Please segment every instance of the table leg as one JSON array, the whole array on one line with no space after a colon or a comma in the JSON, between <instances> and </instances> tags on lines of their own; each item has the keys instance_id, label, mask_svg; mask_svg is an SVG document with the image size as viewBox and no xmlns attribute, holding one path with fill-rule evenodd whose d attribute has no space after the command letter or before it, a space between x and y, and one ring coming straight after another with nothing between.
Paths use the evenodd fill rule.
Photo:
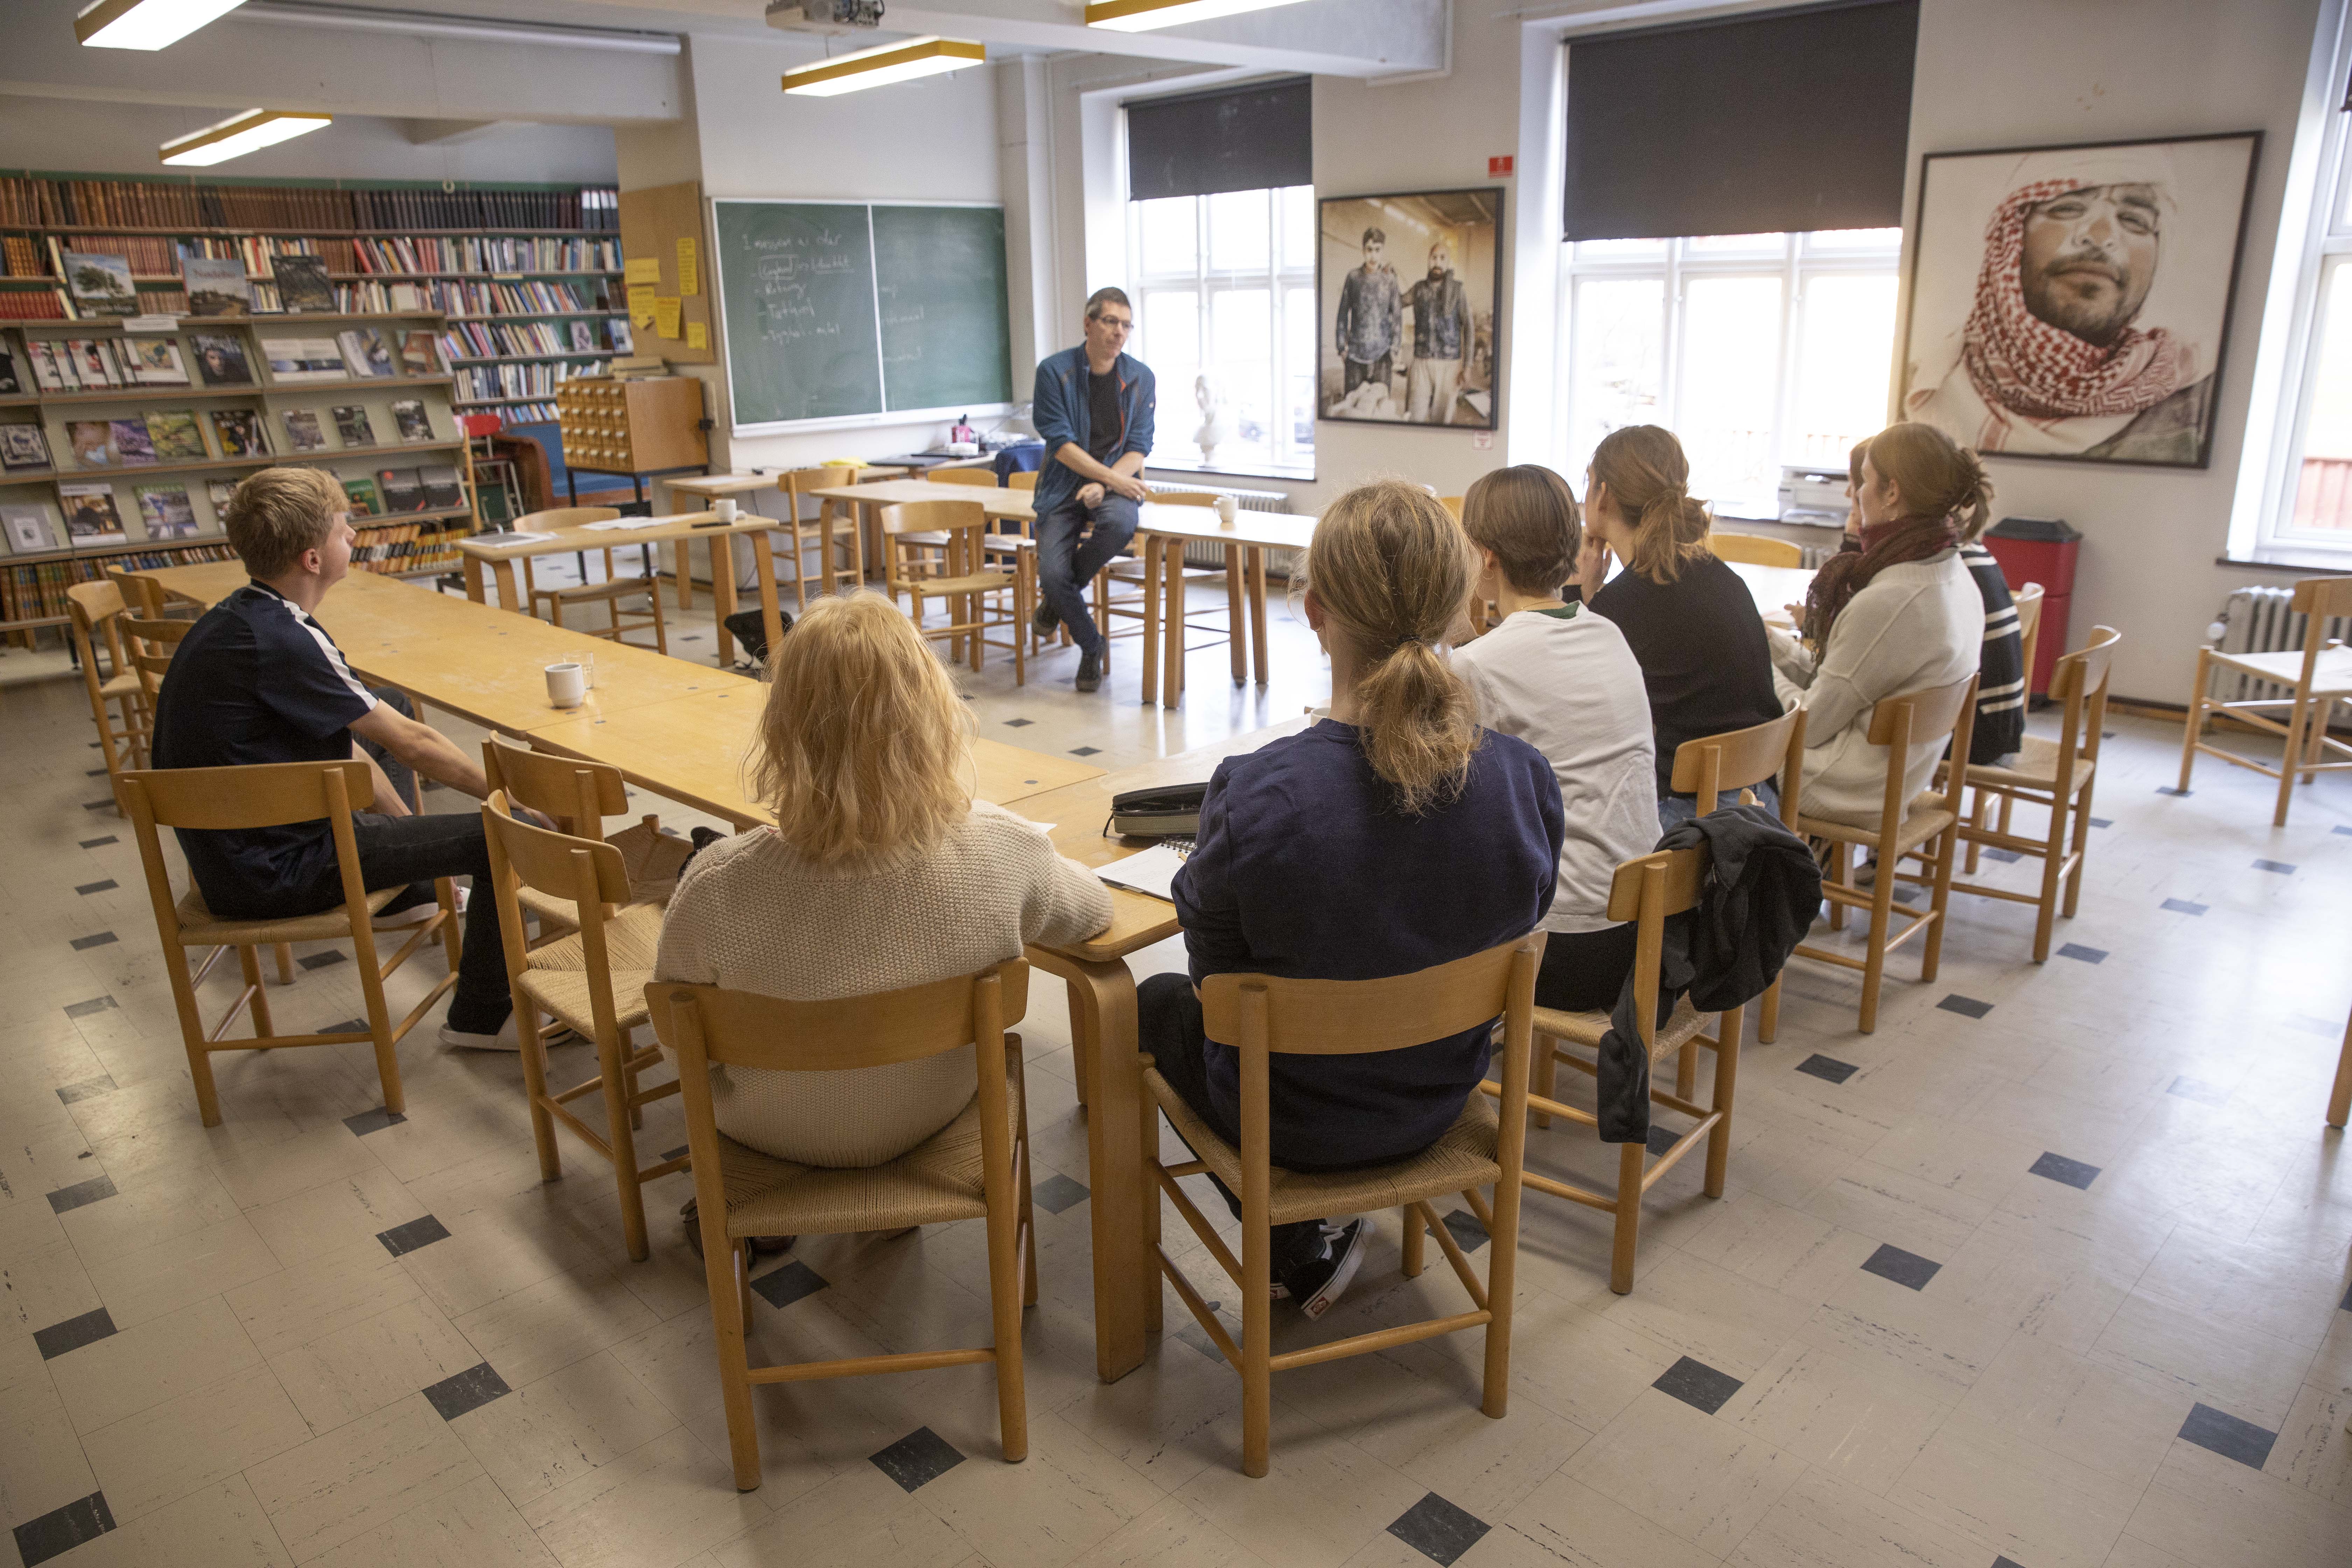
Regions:
<instances>
[{"instance_id":1,"label":"table leg","mask_svg":"<svg viewBox=\"0 0 2352 1568\"><path fill-rule=\"evenodd\" d=\"M1161 677L1161 706L1171 709L1181 704L1184 676L1186 595L1185 591L1183 540L1171 538L1160 540L1163 557L1161 583L1163 603L1161 630L1163 640Z\"/></svg>"},{"instance_id":2,"label":"table leg","mask_svg":"<svg viewBox=\"0 0 2352 1568\"><path fill-rule=\"evenodd\" d=\"M1267 606L1267 584L1265 550L1254 545L1247 550L1247 589L1249 599L1250 629L1256 685L1265 686L1269 679Z\"/></svg>"},{"instance_id":3,"label":"table leg","mask_svg":"<svg viewBox=\"0 0 2352 1568\"><path fill-rule=\"evenodd\" d=\"M780 643L782 630L779 611L778 595L771 541L767 532L761 531L746 535L751 543L762 623L768 647L772 652Z\"/></svg>"},{"instance_id":4,"label":"table leg","mask_svg":"<svg viewBox=\"0 0 2352 1568\"><path fill-rule=\"evenodd\" d=\"M681 539L673 545L673 569L676 578L676 599L679 610L690 610L692 604L692 592L690 574L690 542Z\"/></svg>"},{"instance_id":5,"label":"table leg","mask_svg":"<svg viewBox=\"0 0 2352 1568\"><path fill-rule=\"evenodd\" d=\"M498 591L499 606L507 610L528 614L528 602L518 599L515 565L510 560L500 558L490 563Z\"/></svg>"},{"instance_id":6,"label":"table leg","mask_svg":"<svg viewBox=\"0 0 2352 1568\"><path fill-rule=\"evenodd\" d=\"M486 582L480 559L472 555L460 552L467 596L473 602L478 604L485 603Z\"/></svg>"},{"instance_id":7,"label":"table leg","mask_svg":"<svg viewBox=\"0 0 2352 1568\"><path fill-rule=\"evenodd\" d=\"M726 620L737 611L737 598L731 546L733 535L721 533L711 540L715 627L719 668L731 668L735 661L735 640L726 627Z\"/></svg>"},{"instance_id":8,"label":"table leg","mask_svg":"<svg viewBox=\"0 0 2352 1568\"><path fill-rule=\"evenodd\" d=\"M1141 1166L1142 1090L1138 1045L1136 989L1133 977L1124 962L1090 963L1038 948L1030 948L1027 954L1034 965L1066 981L1074 1026L1087 1031L1095 1044L1093 1076L1087 1102L1097 1367L1100 1380L1113 1382L1141 1363L1146 1352L1146 1337L1160 1298L1155 1261L1144 1248L1144 1198Z\"/></svg>"},{"instance_id":9,"label":"table leg","mask_svg":"<svg viewBox=\"0 0 2352 1568\"><path fill-rule=\"evenodd\" d=\"M1144 575L1142 586L1144 626L1141 663L1141 703L1150 707L1156 700L1160 649L1159 630L1160 608L1160 542L1157 536L1147 534L1142 537Z\"/></svg>"},{"instance_id":10,"label":"table leg","mask_svg":"<svg viewBox=\"0 0 2352 1568\"><path fill-rule=\"evenodd\" d=\"M1247 678L1246 655L1244 640L1244 597L1242 579L1242 561L1244 551L1230 542L1223 550L1228 603L1228 637L1232 680L1237 686L1244 683Z\"/></svg>"}]
</instances>

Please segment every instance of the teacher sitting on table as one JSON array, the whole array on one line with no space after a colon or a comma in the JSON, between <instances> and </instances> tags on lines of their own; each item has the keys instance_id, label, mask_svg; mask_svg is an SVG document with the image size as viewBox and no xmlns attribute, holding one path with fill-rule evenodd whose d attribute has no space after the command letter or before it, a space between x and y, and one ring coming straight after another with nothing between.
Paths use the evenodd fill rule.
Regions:
<instances>
[{"instance_id":1,"label":"teacher sitting on table","mask_svg":"<svg viewBox=\"0 0 2352 1568\"><path fill-rule=\"evenodd\" d=\"M1138 505L1149 492L1139 476L1153 442L1156 394L1152 371L1121 351L1133 324L1132 307L1121 289L1105 287L1087 300L1084 344L1042 360L1034 384L1032 419L1047 449L1034 499L1041 602L1033 621L1041 636L1065 625L1082 650L1076 688L1087 693L1099 689L1108 647L1085 604L1084 587L1129 542L1139 524Z\"/></svg>"}]
</instances>

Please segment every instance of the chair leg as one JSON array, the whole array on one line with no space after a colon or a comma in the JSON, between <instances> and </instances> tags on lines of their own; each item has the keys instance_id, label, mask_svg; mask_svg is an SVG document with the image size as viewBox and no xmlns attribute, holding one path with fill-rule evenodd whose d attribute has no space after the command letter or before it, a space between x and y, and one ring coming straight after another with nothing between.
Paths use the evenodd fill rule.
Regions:
<instances>
[{"instance_id":1,"label":"chair leg","mask_svg":"<svg viewBox=\"0 0 2352 1568\"><path fill-rule=\"evenodd\" d=\"M656 639L657 652L667 655L666 626L663 613L658 581L649 580L647 589Z\"/></svg>"},{"instance_id":2,"label":"chair leg","mask_svg":"<svg viewBox=\"0 0 2352 1568\"><path fill-rule=\"evenodd\" d=\"M445 916L442 927L443 944L449 973L459 973L462 962L462 919L457 908L455 883L446 877L436 881L436 899Z\"/></svg>"},{"instance_id":3,"label":"chair leg","mask_svg":"<svg viewBox=\"0 0 2352 1568\"><path fill-rule=\"evenodd\" d=\"M1531 1093L1547 1100L1556 1100L1555 1089L1558 1060L1558 1046L1553 1037L1538 1033L1534 1037L1534 1048L1530 1060ZM1531 1112L1534 1124L1539 1128L1549 1128L1551 1124L1550 1113L1538 1110Z\"/></svg>"},{"instance_id":4,"label":"chair leg","mask_svg":"<svg viewBox=\"0 0 2352 1568\"><path fill-rule=\"evenodd\" d=\"M1140 1124L1138 1143L1143 1161L1141 1194L1143 1198L1140 1255L1145 1268L1141 1278L1145 1331L1154 1333L1164 1330L1165 1291L1158 1263L1158 1250L1161 1243L1164 1199L1156 1176L1160 1146L1160 1109L1148 1089L1138 1096Z\"/></svg>"},{"instance_id":5,"label":"chair leg","mask_svg":"<svg viewBox=\"0 0 2352 1568\"><path fill-rule=\"evenodd\" d=\"M238 949L242 976L253 992L249 1008L256 1039L265 1039L272 1037L274 1033L257 947L243 946Z\"/></svg>"},{"instance_id":6,"label":"chair leg","mask_svg":"<svg viewBox=\"0 0 2352 1568\"><path fill-rule=\"evenodd\" d=\"M365 1009L386 1110L394 1113L404 1113L404 1100L386 999L383 991L381 960L372 938L363 935L355 944Z\"/></svg>"},{"instance_id":7,"label":"chair leg","mask_svg":"<svg viewBox=\"0 0 2352 1568\"><path fill-rule=\"evenodd\" d=\"M2178 790L2182 795L2189 793L2197 748L2203 726L2210 686L2210 651L2200 649L2191 698L2185 719L2183 747Z\"/></svg>"},{"instance_id":8,"label":"chair leg","mask_svg":"<svg viewBox=\"0 0 2352 1568\"><path fill-rule=\"evenodd\" d=\"M1402 1272L1405 1278L1418 1278L1424 1266L1424 1232L1418 1207L1409 1202L1401 1207L1402 1240Z\"/></svg>"},{"instance_id":9,"label":"chair leg","mask_svg":"<svg viewBox=\"0 0 2352 1568\"><path fill-rule=\"evenodd\" d=\"M1776 1042L1781 990L1781 978L1777 974L1764 994L1759 1017L1759 1043L1769 1045Z\"/></svg>"},{"instance_id":10,"label":"chair leg","mask_svg":"<svg viewBox=\"0 0 2352 1568\"><path fill-rule=\"evenodd\" d=\"M1007 1464L1025 1459L1027 1447L1025 1394L1022 1350L1023 1315L1019 1205L990 1205L986 1218L995 1365L1003 1451Z\"/></svg>"},{"instance_id":11,"label":"chair leg","mask_svg":"<svg viewBox=\"0 0 2352 1568\"><path fill-rule=\"evenodd\" d=\"M293 983L293 958L290 943L282 942L276 945L275 951L280 984L285 986Z\"/></svg>"},{"instance_id":12,"label":"chair leg","mask_svg":"<svg viewBox=\"0 0 2352 1568\"><path fill-rule=\"evenodd\" d=\"M1241 1373L1244 1393L1243 1419L1243 1474L1263 1479L1270 1468L1271 1241L1269 1226L1245 1225L1243 1238L1244 1278L1242 1283L1244 1332Z\"/></svg>"},{"instance_id":13,"label":"chair leg","mask_svg":"<svg viewBox=\"0 0 2352 1568\"><path fill-rule=\"evenodd\" d=\"M1691 1099L1696 1089L1697 1058L1697 1046L1686 1044L1678 1054L1675 1075L1675 1094L1685 1100Z\"/></svg>"},{"instance_id":14,"label":"chair leg","mask_svg":"<svg viewBox=\"0 0 2352 1568\"><path fill-rule=\"evenodd\" d=\"M1939 968L1941 945L1948 920L1948 902L1958 848L1958 823L1948 828L1940 842L1935 868L1931 901L1932 921L1925 934L1920 979L1925 982L1934 981Z\"/></svg>"},{"instance_id":15,"label":"chair leg","mask_svg":"<svg viewBox=\"0 0 2352 1568\"><path fill-rule=\"evenodd\" d=\"M2284 827L2286 824L2305 738L2309 700L2307 693L2297 691L2291 706L2285 739L2281 759L2279 788L2273 820L2273 826Z\"/></svg>"},{"instance_id":16,"label":"chair leg","mask_svg":"<svg viewBox=\"0 0 2352 1568\"><path fill-rule=\"evenodd\" d=\"M1851 888L1849 845L1842 840L1832 840L1830 845L1830 882L1842 888ZM1845 905L1832 900L1829 914L1830 928L1833 931L1843 931L1845 926L1847 910Z\"/></svg>"},{"instance_id":17,"label":"chair leg","mask_svg":"<svg viewBox=\"0 0 2352 1568\"><path fill-rule=\"evenodd\" d=\"M1641 1142L1621 1144L1610 1283L1611 1291L1620 1295L1628 1294L1633 1287L1641 1215L1642 1185L1647 1147Z\"/></svg>"},{"instance_id":18,"label":"chair leg","mask_svg":"<svg viewBox=\"0 0 2352 1568\"><path fill-rule=\"evenodd\" d=\"M1510 1345L1516 1283L1516 1256L1519 1228L1522 1191L1517 1184L1496 1184L1489 1245L1487 1286L1490 1320L1486 1331L1482 1410L1489 1418L1504 1418L1507 1408Z\"/></svg>"},{"instance_id":19,"label":"chair leg","mask_svg":"<svg viewBox=\"0 0 2352 1568\"><path fill-rule=\"evenodd\" d=\"M2042 853L2043 860L2037 910L2032 962L2045 963L2050 951L2059 900L2061 875L2065 858L2069 805L2063 790L2053 792L2048 834Z\"/></svg>"},{"instance_id":20,"label":"chair leg","mask_svg":"<svg viewBox=\"0 0 2352 1568\"><path fill-rule=\"evenodd\" d=\"M561 1152L550 1108L545 1041L538 1026L538 1012L530 1000L517 988L514 996L514 1014L532 1129L542 1180L550 1183L562 1175Z\"/></svg>"},{"instance_id":21,"label":"chair leg","mask_svg":"<svg viewBox=\"0 0 2352 1568\"><path fill-rule=\"evenodd\" d=\"M724 1243L722 1226L708 1215L702 1216L706 1274L736 1487L740 1492L757 1489L761 1480L755 1418L752 1411L746 1344L748 1269L744 1268L742 1248Z\"/></svg>"},{"instance_id":22,"label":"chair leg","mask_svg":"<svg viewBox=\"0 0 2352 1568\"><path fill-rule=\"evenodd\" d=\"M1897 858L1882 853L1874 880L1871 921L1867 936L1864 975L1858 1021L1860 1033L1874 1033L1886 954L1886 942Z\"/></svg>"},{"instance_id":23,"label":"chair leg","mask_svg":"<svg viewBox=\"0 0 2352 1568\"><path fill-rule=\"evenodd\" d=\"M2327 1124L2340 1129L2345 1127L2348 1117L2352 1117L2352 1022L2347 1022L2345 1038L2333 1084L2326 1119Z\"/></svg>"},{"instance_id":24,"label":"chair leg","mask_svg":"<svg viewBox=\"0 0 2352 1568\"><path fill-rule=\"evenodd\" d=\"M1973 809L1970 815L1970 826L1980 832L1986 827L1991 799L1990 792L1980 788L1974 792ZM1979 870L1980 845L1972 839L1968 844L1964 869L1971 876ZM2005 808L2001 831L2007 830ZM2008 797L2003 795L2003 805L2006 809Z\"/></svg>"},{"instance_id":25,"label":"chair leg","mask_svg":"<svg viewBox=\"0 0 2352 1568\"><path fill-rule=\"evenodd\" d=\"M1717 1045L1711 1107L1721 1117L1708 1137L1704 1193L1710 1197L1722 1197L1725 1188L1730 1143L1732 1112L1744 1026L1744 1010L1735 1009L1719 1016Z\"/></svg>"},{"instance_id":26,"label":"chair leg","mask_svg":"<svg viewBox=\"0 0 2352 1568\"><path fill-rule=\"evenodd\" d=\"M197 1005L184 947L173 943L164 954L166 971L182 1028L203 1126L219 1126L221 1118L202 1015Z\"/></svg>"},{"instance_id":27,"label":"chair leg","mask_svg":"<svg viewBox=\"0 0 2352 1568\"><path fill-rule=\"evenodd\" d=\"M597 1047L607 1118L607 1131L624 1227L625 1242L632 1260L645 1261L649 1256L646 1222L633 1134L628 1076L620 1065L629 1047L625 1030L616 1039L600 1030Z\"/></svg>"},{"instance_id":28,"label":"chair leg","mask_svg":"<svg viewBox=\"0 0 2352 1568\"><path fill-rule=\"evenodd\" d=\"M2076 913L2083 873L2087 858L2087 839L2093 805L2095 783L2084 786L2073 807L2074 827L2072 848L2072 867L2067 876L2062 912L2065 918L2073 919Z\"/></svg>"}]
</instances>

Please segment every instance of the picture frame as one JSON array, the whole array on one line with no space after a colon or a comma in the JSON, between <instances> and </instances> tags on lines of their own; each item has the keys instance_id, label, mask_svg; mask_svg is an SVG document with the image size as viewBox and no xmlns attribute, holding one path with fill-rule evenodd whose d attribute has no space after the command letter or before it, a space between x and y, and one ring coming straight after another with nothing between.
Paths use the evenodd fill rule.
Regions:
<instances>
[{"instance_id":1,"label":"picture frame","mask_svg":"<svg viewBox=\"0 0 2352 1568\"><path fill-rule=\"evenodd\" d=\"M1317 289L1318 318L1316 407L1318 420L1492 432L1498 427L1501 374L1505 190L1498 185L1318 198Z\"/></svg>"},{"instance_id":2,"label":"picture frame","mask_svg":"<svg viewBox=\"0 0 2352 1568\"><path fill-rule=\"evenodd\" d=\"M1899 416L1930 423L1984 457L2203 469L2211 462L2216 413L2263 133L2247 132L1925 154L1906 293Z\"/></svg>"}]
</instances>

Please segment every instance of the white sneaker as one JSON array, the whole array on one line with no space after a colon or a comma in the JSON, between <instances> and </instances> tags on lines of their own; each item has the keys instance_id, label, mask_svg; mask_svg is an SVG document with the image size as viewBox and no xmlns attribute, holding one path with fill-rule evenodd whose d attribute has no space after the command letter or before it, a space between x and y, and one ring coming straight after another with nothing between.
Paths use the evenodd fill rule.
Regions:
<instances>
[{"instance_id":1,"label":"white sneaker","mask_svg":"<svg viewBox=\"0 0 2352 1568\"><path fill-rule=\"evenodd\" d=\"M511 1014L496 1035L456 1031L445 1022L439 1028L439 1040L444 1046L463 1049L519 1052L520 1047L518 1026Z\"/></svg>"},{"instance_id":2,"label":"white sneaker","mask_svg":"<svg viewBox=\"0 0 2352 1568\"><path fill-rule=\"evenodd\" d=\"M1325 1226L1328 1253L1322 1261L1293 1272L1291 1293L1304 1314L1311 1320L1319 1318L1338 1300L1357 1272L1377 1227L1370 1215L1358 1218L1344 1227Z\"/></svg>"},{"instance_id":3,"label":"white sneaker","mask_svg":"<svg viewBox=\"0 0 2352 1568\"><path fill-rule=\"evenodd\" d=\"M425 923L439 911L440 906L437 900L426 901L395 912L377 915L371 921L374 930L397 930ZM467 906L468 889L461 886L454 889L456 913L462 918Z\"/></svg>"}]
</instances>

